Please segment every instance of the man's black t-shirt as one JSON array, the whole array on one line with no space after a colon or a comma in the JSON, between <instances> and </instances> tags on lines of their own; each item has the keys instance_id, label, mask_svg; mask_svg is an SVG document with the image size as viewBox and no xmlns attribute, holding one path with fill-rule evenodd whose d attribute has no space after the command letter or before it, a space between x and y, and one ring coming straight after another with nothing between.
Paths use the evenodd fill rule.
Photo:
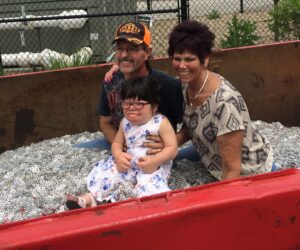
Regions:
<instances>
[{"instance_id":1,"label":"man's black t-shirt","mask_svg":"<svg viewBox=\"0 0 300 250\"><path fill-rule=\"evenodd\" d=\"M183 99L181 85L179 80L161 71L153 69L149 71L149 76L150 76L157 81L160 85L160 103L158 107L158 112L166 116L169 120L176 132L176 125L182 122L183 108ZM121 120L123 118L123 114L121 106L121 97L120 95L122 86L125 81L124 76L122 72L118 71L114 75L112 80L108 82L103 83L100 101L98 108L98 111L101 116L111 116L115 128L118 128Z\"/></svg>"}]
</instances>

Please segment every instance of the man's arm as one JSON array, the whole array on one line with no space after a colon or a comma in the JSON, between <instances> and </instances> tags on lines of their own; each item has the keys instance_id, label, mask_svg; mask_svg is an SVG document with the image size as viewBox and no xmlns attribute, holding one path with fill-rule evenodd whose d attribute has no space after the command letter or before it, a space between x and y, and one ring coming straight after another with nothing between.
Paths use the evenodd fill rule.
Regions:
<instances>
[{"instance_id":1,"label":"man's arm","mask_svg":"<svg viewBox=\"0 0 300 250\"><path fill-rule=\"evenodd\" d=\"M114 127L109 103L108 98L108 94L107 94L105 86L111 83L107 83L103 82L99 105L98 107L99 119L99 128L108 142L109 142L111 145L117 133L117 128Z\"/></svg>"},{"instance_id":2,"label":"man's arm","mask_svg":"<svg viewBox=\"0 0 300 250\"><path fill-rule=\"evenodd\" d=\"M99 121L100 130L104 135L108 142L112 144L113 141L117 133L117 130L113 125L112 121L111 116L100 116Z\"/></svg>"}]
</instances>

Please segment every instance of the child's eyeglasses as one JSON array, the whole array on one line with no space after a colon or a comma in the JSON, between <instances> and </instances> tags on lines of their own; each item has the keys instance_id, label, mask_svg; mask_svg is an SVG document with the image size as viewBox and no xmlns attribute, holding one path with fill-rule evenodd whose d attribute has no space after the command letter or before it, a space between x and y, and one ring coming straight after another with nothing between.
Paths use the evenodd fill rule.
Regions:
<instances>
[{"instance_id":1,"label":"child's eyeglasses","mask_svg":"<svg viewBox=\"0 0 300 250\"><path fill-rule=\"evenodd\" d=\"M131 101L123 101L121 104L122 108L128 109L131 105L134 109L138 110L142 109L144 106L150 104L149 102L133 101L135 102Z\"/></svg>"}]
</instances>

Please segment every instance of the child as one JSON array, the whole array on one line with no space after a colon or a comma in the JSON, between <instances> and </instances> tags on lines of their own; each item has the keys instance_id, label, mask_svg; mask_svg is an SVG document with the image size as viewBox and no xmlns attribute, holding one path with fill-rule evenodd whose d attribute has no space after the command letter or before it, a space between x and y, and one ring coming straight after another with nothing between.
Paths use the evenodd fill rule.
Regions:
<instances>
[{"instance_id":1,"label":"child","mask_svg":"<svg viewBox=\"0 0 300 250\"><path fill-rule=\"evenodd\" d=\"M172 162L176 155L178 150L175 132L167 118L160 114L156 113L159 101L159 84L149 77L140 77L124 83L121 93L122 101L121 105L123 110L124 116L122 120L116 136L112 144L112 155L106 161L102 160L98 162L89 175L87 179L87 185L90 192L80 197L75 197L71 195L67 196L66 206L71 210L81 208L95 206L99 203L118 201L119 197L118 189L119 185L123 183L132 188L133 194L137 197L147 196L170 190L167 183L171 168ZM147 135L151 133L161 136L164 146L159 153L152 155L146 155L147 148L143 146Z\"/></svg>"}]
</instances>

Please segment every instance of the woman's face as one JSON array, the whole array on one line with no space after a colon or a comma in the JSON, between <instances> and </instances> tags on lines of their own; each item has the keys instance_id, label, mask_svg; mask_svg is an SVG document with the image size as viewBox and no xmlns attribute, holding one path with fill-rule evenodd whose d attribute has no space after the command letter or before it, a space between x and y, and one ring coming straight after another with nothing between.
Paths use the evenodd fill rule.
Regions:
<instances>
[{"instance_id":1,"label":"woman's face","mask_svg":"<svg viewBox=\"0 0 300 250\"><path fill-rule=\"evenodd\" d=\"M197 55L189 52L185 52L181 53L174 53L172 60L172 66L176 71L182 83L196 83L201 76L201 74L203 70L203 66L200 61Z\"/></svg>"},{"instance_id":2,"label":"woman's face","mask_svg":"<svg viewBox=\"0 0 300 250\"><path fill-rule=\"evenodd\" d=\"M136 99L125 99L122 103L123 112L128 121L135 125L140 125L145 123L151 119L154 114L156 110L149 102L135 98Z\"/></svg>"}]
</instances>

